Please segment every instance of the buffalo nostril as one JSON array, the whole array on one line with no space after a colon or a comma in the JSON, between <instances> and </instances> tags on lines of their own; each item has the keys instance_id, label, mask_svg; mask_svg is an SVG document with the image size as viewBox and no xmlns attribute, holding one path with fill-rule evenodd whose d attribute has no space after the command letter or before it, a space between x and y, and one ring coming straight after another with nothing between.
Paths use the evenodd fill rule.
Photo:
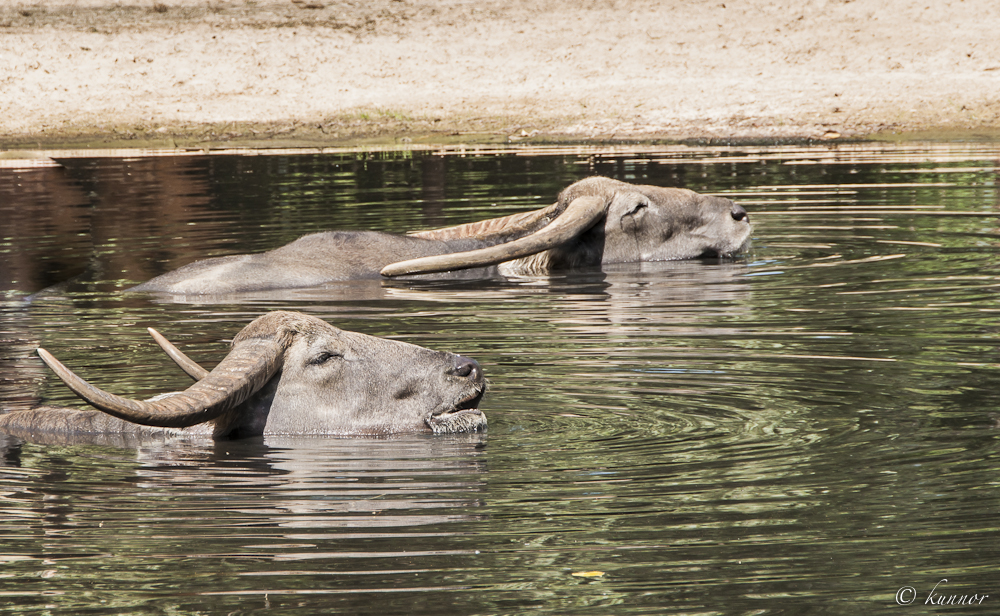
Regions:
<instances>
[{"instance_id":1,"label":"buffalo nostril","mask_svg":"<svg viewBox=\"0 0 1000 616\"><path fill-rule=\"evenodd\" d=\"M473 381L479 381L482 375L482 369L478 362L470 358L462 356L456 356L454 372L456 376L466 377Z\"/></svg>"},{"instance_id":2,"label":"buffalo nostril","mask_svg":"<svg viewBox=\"0 0 1000 616\"><path fill-rule=\"evenodd\" d=\"M732 218L736 221L740 221L744 220L748 218L748 213L742 206L734 204L732 208L731 213Z\"/></svg>"}]
</instances>

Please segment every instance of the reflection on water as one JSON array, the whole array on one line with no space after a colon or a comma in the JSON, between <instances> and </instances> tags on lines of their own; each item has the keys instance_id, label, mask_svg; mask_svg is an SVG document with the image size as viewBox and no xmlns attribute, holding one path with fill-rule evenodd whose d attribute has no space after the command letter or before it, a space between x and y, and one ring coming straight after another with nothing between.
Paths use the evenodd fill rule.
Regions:
<instances>
[{"instance_id":1,"label":"reflection on water","mask_svg":"<svg viewBox=\"0 0 1000 616\"><path fill-rule=\"evenodd\" d=\"M5 512L5 565L22 571L16 587L6 587L0 598L26 610L52 603L72 612L99 604L108 611L131 609L168 610L161 601L181 613L197 613L206 604L205 596L259 595L253 605L264 606L264 595L306 592L319 580L331 594L349 589L411 586L417 574L430 591L447 585L426 577L441 566L421 562L427 559L442 561L449 555L475 556L475 551L457 545L443 550L441 545L466 532L466 526L481 518L485 445L480 434L446 438L412 437L385 440L281 439L219 443L157 442L130 452L91 446L66 449L7 444L0 501ZM76 589L81 583L91 591L82 596ZM314 581L302 588L304 577Z\"/></svg>"},{"instance_id":2,"label":"reflection on water","mask_svg":"<svg viewBox=\"0 0 1000 616\"><path fill-rule=\"evenodd\" d=\"M491 420L489 434L380 440L312 439L212 443L184 442L40 444L4 439L0 472L0 604L10 613L251 613L256 611L444 614L872 613L897 608L896 590L912 585L919 605L942 578L949 594L992 594L981 607L952 606L948 613L982 613L995 596L998 409L1000 148L991 143L750 148L560 148L73 159L45 168L0 167L1 238L0 395L4 408L77 402L32 354L42 344L98 386L138 398L185 386L188 381L149 340L144 327L156 326L204 366L221 360L225 341L261 311L283 308L313 313L343 328L471 355L482 363L492 384L482 407ZM188 302L122 294L119 290L197 258L273 248L304 233L333 228L405 231L536 209L573 181L594 173L634 182L682 186L737 199L756 226L753 255L745 261L626 264L593 271L506 280L361 283Z\"/></svg>"}]
</instances>

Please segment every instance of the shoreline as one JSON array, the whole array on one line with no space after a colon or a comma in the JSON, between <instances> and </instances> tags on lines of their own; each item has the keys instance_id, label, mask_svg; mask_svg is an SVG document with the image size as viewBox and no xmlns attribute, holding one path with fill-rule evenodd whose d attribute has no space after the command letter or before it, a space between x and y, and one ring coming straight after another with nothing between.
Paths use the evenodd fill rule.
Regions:
<instances>
[{"instance_id":1,"label":"shoreline","mask_svg":"<svg viewBox=\"0 0 1000 616\"><path fill-rule=\"evenodd\" d=\"M208 127L199 132L188 130L169 133L116 135L99 132L4 138L0 143L0 166L20 160L56 157L127 156L142 152L160 155L171 153L314 151L318 152L435 149L455 150L467 147L471 149L527 147L662 147L683 146L692 147L814 145L845 145L865 143L950 142L987 143L1000 141L1000 128L964 129L924 127L913 130L885 130L868 133L856 133L852 136L814 137L815 130L805 130L800 134L786 134L781 136L731 135L723 137L705 136L695 131L684 134L638 133L623 137L597 135L584 137L539 131L533 134L444 131L438 132L390 131L380 125L338 138L330 138L318 131L268 131L259 127L237 128L221 135Z\"/></svg>"}]
</instances>

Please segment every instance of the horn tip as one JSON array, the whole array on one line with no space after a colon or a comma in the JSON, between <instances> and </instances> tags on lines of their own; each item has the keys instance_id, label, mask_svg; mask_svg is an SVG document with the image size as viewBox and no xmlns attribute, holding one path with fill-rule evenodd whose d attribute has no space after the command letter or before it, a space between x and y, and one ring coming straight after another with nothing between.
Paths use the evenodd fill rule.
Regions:
<instances>
[{"instance_id":1,"label":"horn tip","mask_svg":"<svg viewBox=\"0 0 1000 616\"><path fill-rule=\"evenodd\" d=\"M61 362L50 353L42 347L38 347L36 351L39 356L48 367L58 374Z\"/></svg>"}]
</instances>

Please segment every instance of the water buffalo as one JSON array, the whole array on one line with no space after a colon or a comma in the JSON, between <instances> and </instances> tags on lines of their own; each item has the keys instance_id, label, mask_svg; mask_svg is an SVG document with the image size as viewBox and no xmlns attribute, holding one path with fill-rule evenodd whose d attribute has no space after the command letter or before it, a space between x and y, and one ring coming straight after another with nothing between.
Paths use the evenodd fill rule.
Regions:
<instances>
[{"instance_id":1,"label":"water buffalo","mask_svg":"<svg viewBox=\"0 0 1000 616\"><path fill-rule=\"evenodd\" d=\"M630 184L602 177L593 177L572 184L560 194L556 203L543 209L441 229L418 231L405 236L374 232L328 232L306 235L287 245L264 253L219 257L198 261L150 280L130 290L192 295L221 294L316 286L329 282L450 272L449 277L460 277L463 269L494 268L485 275L529 275L612 263L677 260L707 256L729 256L745 249L752 229L745 209L726 198L701 195L690 190Z\"/></svg>"},{"instance_id":2,"label":"water buffalo","mask_svg":"<svg viewBox=\"0 0 1000 616\"><path fill-rule=\"evenodd\" d=\"M268 435L384 435L396 433L450 433L485 430L487 421L478 406L486 388L481 366L471 358L338 329L317 318L294 312L275 311L255 319L234 338L229 354L209 373L152 330L155 338L180 367L198 381L184 392L166 394L142 401L123 398L98 389L73 373L41 347L38 354L66 385L98 411L43 407L0 415L0 431L30 440L31 435L51 433L168 433L207 436L218 439Z\"/></svg>"}]
</instances>

